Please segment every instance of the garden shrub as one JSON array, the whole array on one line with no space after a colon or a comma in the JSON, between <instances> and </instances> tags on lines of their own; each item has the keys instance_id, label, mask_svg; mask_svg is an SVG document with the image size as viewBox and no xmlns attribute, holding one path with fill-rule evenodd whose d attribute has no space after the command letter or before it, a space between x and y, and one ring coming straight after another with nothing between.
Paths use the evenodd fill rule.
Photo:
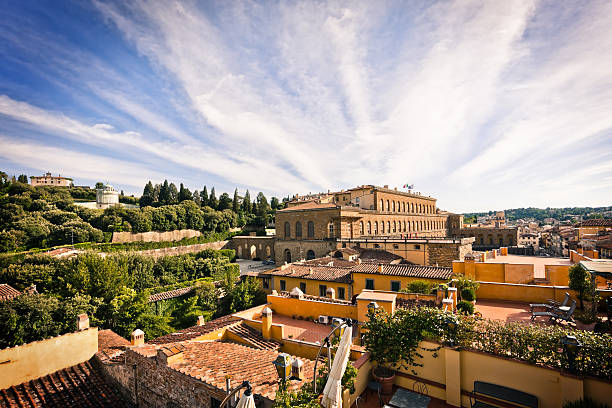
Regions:
<instances>
[{"instance_id":1,"label":"garden shrub","mask_svg":"<svg viewBox=\"0 0 612 408\"><path fill-rule=\"evenodd\" d=\"M430 294L435 284L430 283L426 281L420 280L409 281L406 288L402 292L411 293L415 293Z\"/></svg>"},{"instance_id":2,"label":"garden shrub","mask_svg":"<svg viewBox=\"0 0 612 408\"><path fill-rule=\"evenodd\" d=\"M463 300L457 303L457 309L461 314L470 315L474 314L474 305L470 302L466 300Z\"/></svg>"},{"instance_id":3,"label":"garden shrub","mask_svg":"<svg viewBox=\"0 0 612 408\"><path fill-rule=\"evenodd\" d=\"M470 302L475 300L476 299L476 295L474 289L470 288L463 288L461 292L461 298L462 300Z\"/></svg>"}]
</instances>

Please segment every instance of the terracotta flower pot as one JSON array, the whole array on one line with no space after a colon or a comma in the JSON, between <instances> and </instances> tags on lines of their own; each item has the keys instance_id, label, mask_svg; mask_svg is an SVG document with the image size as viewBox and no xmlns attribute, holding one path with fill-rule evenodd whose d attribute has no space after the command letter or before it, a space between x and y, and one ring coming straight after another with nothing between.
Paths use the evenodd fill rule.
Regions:
<instances>
[{"instance_id":1,"label":"terracotta flower pot","mask_svg":"<svg viewBox=\"0 0 612 408\"><path fill-rule=\"evenodd\" d=\"M390 395L392 393L393 389L392 389L395 377L395 373L393 373L389 376L385 375L387 374L377 372L379 367L375 367L372 371L372 375L377 382L381 384L381 393L386 395Z\"/></svg>"}]
</instances>

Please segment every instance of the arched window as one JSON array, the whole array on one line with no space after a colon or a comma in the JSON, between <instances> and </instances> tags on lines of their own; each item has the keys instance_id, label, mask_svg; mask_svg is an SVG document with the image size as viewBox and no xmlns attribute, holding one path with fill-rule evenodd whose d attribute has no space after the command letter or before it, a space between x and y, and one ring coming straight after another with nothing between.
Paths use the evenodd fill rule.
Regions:
<instances>
[{"instance_id":1,"label":"arched window","mask_svg":"<svg viewBox=\"0 0 612 408\"><path fill-rule=\"evenodd\" d=\"M409 220L407 224L408 232L412 232L411 220L410 222Z\"/></svg>"},{"instance_id":2,"label":"arched window","mask_svg":"<svg viewBox=\"0 0 612 408\"><path fill-rule=\"evenodd\" d=\"M392 211L395 212L396 210L396 203L394 200L392 203Z\"/></svg>"},{"instance_id":3,"label":"arched window","mask_svg":"<svg viewBox=\"0 0 612 408\"><path fill-rule=\"evenodd\" d=\"M385 208L387 208L387 212L390 212L390 203L388 199L386 202L387 207Z\"/></svg>"},{"instance_id":4,"label":"arched window","mask_svg":"<svg viewBox=\"0 0 612 408\"><path fill-rule=\"evenodd\" d=\"M413 213L414 213L414 203L410 203L410 212Z\"/></svg>"},{"instance_id":5,"label":"arched window","mask_svg":"<svg viewBox=\"0 0 612 408\"><path fill-rule=\"evenodd\" d=\"M405 220L403 223L403 232L407 232L407 224Z\"/></svg>"},{"instance_id":6,"label":"arched window","mask_svg":"<svg viewBox=\"0 0 612 408\"><path fill-rule=\"evenodd\" d=\"M396 227L397 229L396 221L393 221L393 231L394 233L397 232Z\"/></svg>"},{"instance_id":7,"label":"arched window","mask_svg":"<svg viewBox=\"0 0 612 408\"><path fill-rule=\"evenodd\" d=\"M307 226L307 234L308 238L314 238L314 222L312 221L308 221Z\"/></svg>"},{"instance_id":8,"label":"arched window","mask_svg":"<svg viewBox=\"0 0 612 408\"><path fill-rule=\"evenodd\" d=\"M290 250L285 248L284 255L285 262L290 263L291 263L291 259L292 259Z\"/></svg>"},{"instance_id":9,"label":"arched window","mask_svg":"<svg viewBox=\"0 0 612 408\"><path fill-rule=\"evenodd\" d=\"M385 225L384 221L381 221L381 233L384 234L385 232Z\"/></svg>"},{"instance_id":10,"label":"arched window","mask_svg":"<svg viewBox=\"0 0 612 408\"><path fill-rule=\"evenodd\" d=\"M371 223L369 220L367 223L367 234L370 235L371 235Z\"/></svg>"},{"instance_id":11,"label":"arched window","mask_svg":"<svg viewBox=\"0 0 612 408\"><path fill-rule=\"evenodd\" d=\"M390 221L387 221L387 230L390 235L391 232L391 225Z\"/></svg>"},{"instance_id":12,"label":"arched window","mask_svg":"<svg viewBox=\"0 0 612 408\"><path fill-rule=\"evenodd\" d=\"M284 227L284 232L285 238L290 238L290 226L289 222L285 222Z\"/></svg>"},{"instance_id":13,"label":"arched window","mask_svg":"<svg viewBox=\"0 0 612 408\"><path fill-rule=\"evenodd\" d=\"M296 238L301 238L302 236L302 226L300 221L296 222L295 231Z\"/></svg>"},{"instance_id":14,"label":"arched window","mask_svg":"<svg viewBox=\"0 0 612 408\"><path fill-rule=\"evenodd\" d=\"M333 238L335 237L334 226L333 222L329 222L328 225L328 236L329 238Z\"/></svg>"},{"instance_id":15,"label":"arched window","mask_svg":"<svg viewBox=\"0 0 612 408\"><path fill-rule=\"evenodd\" d=\"M384 201L382 198L380 201L380 206L379 211L384 211Z\"/></svg>"},{"instance_id":16,"label":"arched window","mask_svg":"<svg viewBox=\"0 0 612 408\"><path fill-rule=\"evenodd\" d=\"M360 221L360 225L359 223L360 229L360 235L364 235L364 225L363 221Z\"/></svg>"},{"instance_id":17,"label":"arched window","mask_svg":"<svg viewBox=\"0 0 612 408\"><path fill-rule=\"evenodd\" d=\"M308 250L306 255L306 259L308 260L315 259L315 254L313 250Z\"/></svg>"},{"instance_id":18,"label":"arched window","mask_svg":"<svg viewBox=\"0 0 612 408\"><path fill-rule=\"evenodd\" d=\"M404 201L402 204L402 209L403 207L402 212L404 212L405 214L406 210L406 204Z\"/></svg>"},{"instance_id":19,"label":"arched window","mask_svg":"<svg viewBox=\"0 0 612 408\"><path fill-rule=\"evenodd\" d=\"M378 235L378 223L376 220L374 223L374 235Z\"/></svg>"}]
</instances>

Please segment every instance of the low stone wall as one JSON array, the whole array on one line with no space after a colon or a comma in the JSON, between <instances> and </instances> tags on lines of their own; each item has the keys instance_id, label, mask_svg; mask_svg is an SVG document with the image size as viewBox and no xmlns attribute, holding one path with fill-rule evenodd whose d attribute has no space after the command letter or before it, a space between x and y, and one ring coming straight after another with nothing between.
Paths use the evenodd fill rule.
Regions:
<instances>
[{"instance_id":1,"label":"low stone wall","mask_svg":"<svg viewBox=\"0 0 612 408\"><path fill-rule=\"evenodd\" d=\"M174 247L154 249L150 250L136 251L135 253L146 256L150 256L156 258L164 256L181 255L189 253L194 253L199 252L206 249L216 249L214 250L226 249L229 241L217 241L215 242L198 244Z\"/></svg>"},{"instance_id":2,"label":"low stone wall","mask_svg":"<svg viewBox=\"0 0 612 408\"><path fill-rule=\"evenodd\" d=\"M113 232L112 243L141 242L152 242L175 241L179 241L183 239L197 237L201 236L201 231L186 229L184 230L178 230L162 232L160 231L153 231L141 233L123 232Z\"/></svg>"},{"instance_id":3,"label":"low stone wall","mask_svg":"<svg viewBox=\"0 0 612 408\"><path fill-rule=\"evenodd\" d=\"M79 332L68 333L63 335L10 348L0 350L0 390L26 382L81 363L90 359L98 350L98 328L90 328Z\"/></svg>"}]
</instances>

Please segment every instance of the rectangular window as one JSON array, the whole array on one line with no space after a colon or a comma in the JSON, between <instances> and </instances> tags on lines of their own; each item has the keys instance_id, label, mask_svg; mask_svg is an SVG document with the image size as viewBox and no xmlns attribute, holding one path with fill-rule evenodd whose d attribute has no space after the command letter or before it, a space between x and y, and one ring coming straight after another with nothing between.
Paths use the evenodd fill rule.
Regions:
<instances>
[{"instance_id":1,"label":"rectangular window","mask_svg":"<svg viewBox=\"0 0 612 408\"><path fill-rule=\"evenodd\" d=\"M366 279L366 289L373 290L374 290L374 279Z\"/></svg>"},{"instance_id":2,"label":"rectangular window","mask_svg":"<svg viewBox=\"0 0 612 408\"><path fill-rule=\"evenodd\" d=\"M344 300L345 298L345 288L341 287L338 287L338 299L340 299Z\"/></svg>"},{"instance_id":3,"label":"rectangular window","mask_svg":"<svg viewBox=\"0 0 612 408\"><path fill-rule=\"evenodd\" d=\"M299 285L300 289L302 292L302 293L306 294L306 284L304 282L300 282Z\"/></svg>"},{"instance_id":4,"label":"rectangular window","mask_svg":"<svg viewBox=\"0 0 612 408\"><path fill-rule=\"evenodd\" d=\"M269 278L263 278L262 283L263 290L264 289L269 289Z\"/></svg>"},{"instance_id":5,"label":"rectangular window","mask_svg":"<svg viewBox=\"0 0 612 408\"><path fill-rule=\"evenodd\" d=\"M393 244L393 248L395 249L399 249L399 245L397 244Z\"/></svg>"},{"instance_id":6,"label":"rectangular window","mask_svg":"<svg viewBox=\"0 0 612 408\"><path fill-rule=\"evenodd\" d=\"M325 297L326 295L327 290L327 286L325 285L319 285L319 296L321 297Z\"/></svg>"},{"instance_id":7,"label":"rectangular window","mask_svg":"<svg viewBox=\"0 0 612 408\"><path fill-rule=\"evenodd\" d=\"M401 283L398 281L391 281L391 291L399 292L401 287Z\"/></svg>"},{"instance_id":8,"label":"rectangular window","mask_svg":"<svg viewBox=\"0 0 612 408\"><path fill-rule=\"evenodd\" d=\"M282 291L286 291L286 281L284 280L280 280L280 290Z\"/></svg>"},{"instance_id":9,"label":"rectangular window","mask_svg":"<svg viewBox=\"0 0 612 408\"><path fill-rule=\"evenodd\" d=\"M415 245L414 248L416 250L420 250L420 245Z\"/></svg>"}]
</instances>

